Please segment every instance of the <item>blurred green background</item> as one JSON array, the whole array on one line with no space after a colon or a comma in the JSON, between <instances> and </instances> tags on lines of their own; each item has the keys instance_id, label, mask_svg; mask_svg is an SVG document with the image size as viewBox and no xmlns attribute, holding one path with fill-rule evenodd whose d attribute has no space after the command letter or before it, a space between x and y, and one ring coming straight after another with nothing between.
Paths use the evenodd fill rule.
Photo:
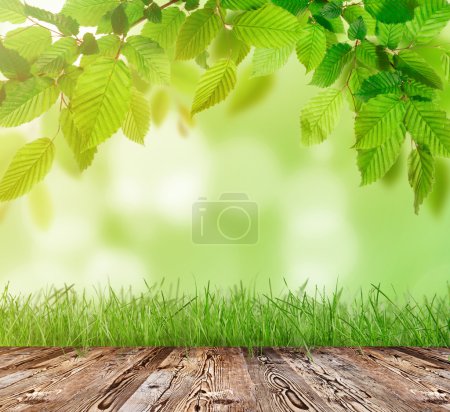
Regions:
<instances>
[{"instance_id":1,"label":"blurred green background","mask_svg":"<svg viewBox=\"0 0 450 412\"><path fill-rule=\"evenodd\" d=\"M274 288L282 288L285 280L294 289L308 280L310 285L334 287L336 282L350 290L376 283L419 294L444 292L450 273L450 240L449 165L443 163L439 166L437 187L418 217L413 212L413 196L406 177L406 149L402 160L383 182L360 189L353 142L352 113L345 111L336 131L326 143L312 149L300 145L299 113L302 106L319 90L308 85L309 79L293 55L288 65L273 77L250 79L249 58L243 66L236 90L228 101L198 116L193 125L187 114L200 71L194 65L177 63L173 72L173 90L158 89L152 92L154 122L145 147L141 147L118 135L103 145L93 167L79 176L62 137L57 138L58 164L44 183L37 187L30 196L10 204L0 205L0 282L10 282L14 291L31 291L50 285L76 284L79 288L110 283L116 287L132 285L138 290L144 286L144 279L151 284L165 279L167 284L179 281L186 291L210 281L214 287L228 287L241 281L266 291L270 278ZM259 206L259 242L253 245L196 245L191 241L192 204L200 197L216 200L226 192L246 193ZM4 171L15 151L26 141L45 136L53 137L57 131L57 107L50 115L16 130L0 130L0 172ZM62 1L39 0L30 3L56 11L61 7ZM449 110L450 98L447 88L442 106ZM1 25L2 34L8 29L8 25Z\"/></svg>"}]
</instances>

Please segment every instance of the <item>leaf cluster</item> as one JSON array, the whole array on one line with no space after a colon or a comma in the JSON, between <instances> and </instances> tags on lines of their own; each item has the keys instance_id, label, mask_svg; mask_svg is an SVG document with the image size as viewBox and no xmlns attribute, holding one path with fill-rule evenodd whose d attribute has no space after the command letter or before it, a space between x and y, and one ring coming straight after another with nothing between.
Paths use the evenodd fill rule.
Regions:
<instances>
[{"instance_id":1,"label":"leaf cluster","mask_svg":"<svg viewBox=\"0 0 450 412\"><path fill-rule=\"evenodd\" d=\"M239 66L254 49L251 60L253 77L268 76L282 68L293 53L311 76L311 84L324 89L301 110L301 140L308 145L320 143L329 137L336 126L346 101L355 113L355 150L363 184L369 184L382 178L399 160L407 135L411 142L407 176L415 194L416 211L433 188L436 157L450 157L450 124L446 113L438 107L439 97L449 80L450 46L438 38L450 18L450 6L446 0L329 0L208 0L202 6L198 0L171 0L163 4L150 0L67 0L59 14L13 0L0 0L0 21L21 25L0 38L0 71L5 79L0 84L0 127L17 127L42 115L58 102L60 109L60 129L81 171L91 164L100 145L120 130L132 141L143 144L153 118L157 123L168 107L164 97L154 105L148 98L148 90L171 83L175 70L182 61L194 60L204 71L199 80L190 112L182 110L186 123L192 123L192 116L225 100L235 87ZM54 156L54 139L42 138L27 144L16 154L0 184L0 200L11 200L25 194L49 172ZM439 55L442 67L431 64L426 53L430 51Z\"/></svg>"}]
</instances>

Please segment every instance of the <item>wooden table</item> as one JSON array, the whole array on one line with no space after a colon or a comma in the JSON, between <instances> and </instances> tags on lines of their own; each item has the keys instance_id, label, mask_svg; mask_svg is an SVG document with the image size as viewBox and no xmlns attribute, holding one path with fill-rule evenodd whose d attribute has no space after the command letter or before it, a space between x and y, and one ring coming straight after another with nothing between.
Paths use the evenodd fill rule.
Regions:
<instances>
[{"instance_id":1,"label":"wooden table","mask_svg":"<svg viewBox=\"0 0 450 412\"><path fill-rule=\"evenodd\" d=\"M132 411L265 411L269 412L284 411L397 411L401 412L426 411L450 411L450 350L437 348L430 349L412 348L323 348L314 350L308 355L302 349L288 348L266 348L252 356L245 348L106 348L94 347L83 351L72 348L13 348L0 348L0 411Z\"/></svg>"}]
</instances>

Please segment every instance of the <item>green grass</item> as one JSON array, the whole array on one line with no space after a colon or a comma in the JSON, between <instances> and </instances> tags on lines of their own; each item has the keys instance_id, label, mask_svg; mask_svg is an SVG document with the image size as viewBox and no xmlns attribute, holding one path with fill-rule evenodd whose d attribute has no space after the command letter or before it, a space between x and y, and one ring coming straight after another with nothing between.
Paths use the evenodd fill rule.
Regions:
<instances>
[{"instance_id":1,"label":"green grass","mask_svg":"<svg viewBox=\"0 0 450 412\"><path fill-rule=\"evenodd\" d=\"M390 297L375 285L366 293L361 291L354 300L345 301L340 290L327 294L317 291L310 295L302 289L279 296L260 294L241 286L224 292L213 291L208 287L191 296L177 291L166 297L161 287L154 286L137 295L128 290L116 292L109 287L92 295L75 291L70 287L49 290L33 295L12 295L7 286L0 298L0 346L75 346L79 347L102 346L245 346L250 347L273 346L305 346L309 348L317 346L449 346L450 290L447 286L447 296L415 300L412 296Z\"/></svg>"}]
</instances>

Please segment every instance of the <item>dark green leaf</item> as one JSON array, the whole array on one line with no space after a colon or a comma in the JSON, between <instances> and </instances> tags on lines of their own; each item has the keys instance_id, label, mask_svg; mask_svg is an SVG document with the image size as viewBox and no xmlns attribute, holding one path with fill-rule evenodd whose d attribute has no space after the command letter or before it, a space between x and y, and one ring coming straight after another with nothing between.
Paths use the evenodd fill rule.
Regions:
<instances>
[{"instance_id":1,"label":"dark green leaf","mask_svg":"<svg viewBox=\"0 0 450 412\"><path fill-rule=\"evenodd\" d=\"M99 51L99 47L96 39L94 35L90 33L86 33L83 37L83 41L80 47L80 52L85 55L90 55L97 54Z\"/></svg>"},{"instance_id":2,"label":"dark green leaf","mask_svg":"<svg viewBox=\"0 0 450 412\"><path fill-rule=\"evenodd\" d=\"M403 23L412 20L414 16L414 10L418 4L416 0L365 0L364 4L367 11L374 17L381 22L389 24Z\"/></svg>"},{"instance_id":3,"label":"dark green leaf","mask_svg":"<svg viewBox=\"0 0 450 412\"><path fill-rule=\"evenodd\" d=\"M278 6L287 10L293 14L296 15L306 10L308 6L309 0L272 0L272 4L273 3Z\"/></svg>"},{"instance_id":4,"label":"dark green leaf","mask_svg":"<svg viewBox=\"0 0 450 412\"><path fill-rule=\"evenodd\" d=\"M361 16L352 23L350 25L348 32L348 36L350 40L364 40L367 34L367 28L363 18Z\"/></svg>"},{"instance_id":5,"label":"dark green leaf","mask_svg":"<svg viewBox=\"0 0 450 412\"><path fill-rule=\"evenodd\" d=\"M153 3L146 9L144 14L148 21L154 23L161 23L162 21L162 11L160 7L155 3Z\"/></svg>"},{"instance_id":6,"label":"dark green leaf","mask_svg":"<svg viewBox=\"0 0 450 412\"><path fill-rule=\"evenodd\" d=\"M377 96L381 94L392 94L401 95L401 90L402 80L399 74L395 72L381 72L367 78L363 83L361 87L357 94L362 100L366 101Z\"/></svg>"},{"instance_id":7,"label":"dark green leaf","mask_svg":"<svg viewBox=\"0 0 450 412\"><path fill-rule=\"evenodd\" d=\"M390 67L390 63L389 58L387 54L384 50L382 46L374 44L367 40L363 40L356 48L356 56L357 60L370 68L380 70L386 70Z\"/></svg>"},{"instance_id":8,"label":"dark green leaf","mask_svg":"<svg viewBox=\"0 0 450 412\"><path fill-rule=\"evenodd\" d=\"M333 19L338 17L341 15L343 7L343 1L341 0L332 0L323 7L321 13L322 16L328 19Z\"/></svg>"},{"instance_id":9,"label":"dark green leaf","mask_svg":"<svg viewBox=\"0 0 450 412\"><path fill-rule=\"evenodd\" d=\"M352 48L349 44L343 43L339 43L333 46L327 51L323 60L315 71L311 84L321 87L329 87L335 82L342 73L343 69L350 60L352 56Z\"/></svg>"},{"instance_id":10,"label":"dark green leaf","mask_svg":"<svg viewBox=\"0 0 450 412\"><path fill-rule=\"evenodd\" d=\"M120 35L126 34L130 30L130 26L127 14L126 14L124 5L120 4L112 13L111 18L112 29L115 34Z\"/></svg>"}]
</instances>

